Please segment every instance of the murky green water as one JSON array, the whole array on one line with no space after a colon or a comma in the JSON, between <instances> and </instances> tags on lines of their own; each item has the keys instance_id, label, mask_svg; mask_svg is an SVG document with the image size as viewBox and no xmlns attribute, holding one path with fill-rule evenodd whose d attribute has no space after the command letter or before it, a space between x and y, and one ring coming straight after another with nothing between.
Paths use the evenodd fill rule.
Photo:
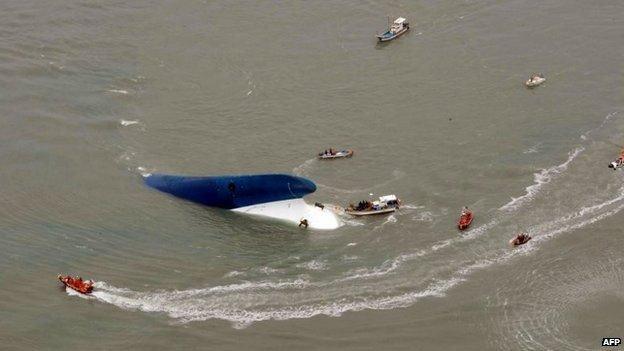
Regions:
<instances>
[{"instance_id":1,"label":"murky green water","mask_svg":"<svg viewBox=\"0 0 624 351\"><path fill-rule=\"evenodd\" d=\"M623 174L606 168L624 142L623 99L624 5L620 2L541 1L305 2L170 2L10 1L0 4L0 180L0 341L5 349L53 349L83 347L94 349L288 349L559 350L600 349L601 337L622 337L623 277L619 220L624 203ZM394 192L406 203L398 213L383 218L349 219L336 232L312 231L198 206L154 192L142 185L141 171L204 175L257 172L290 172L312 179L320 189L307 200L340 205ZM62 271L98 280L95 296L86 299L63 291L54 277ZM376 45L374 34L384 28L387 15L408 17L412 25L409 33L388 45ZM354 159L319 163L314 154L330 146L356 149ZM477 214L471 230L460 236L453 224L462 205L469 205ZM535 238L525 247L511 251L506 242L519 230L526 230ZM530 91L522 84L532 72L544 72L548 82Z\"/></svg>"}]
</instances>

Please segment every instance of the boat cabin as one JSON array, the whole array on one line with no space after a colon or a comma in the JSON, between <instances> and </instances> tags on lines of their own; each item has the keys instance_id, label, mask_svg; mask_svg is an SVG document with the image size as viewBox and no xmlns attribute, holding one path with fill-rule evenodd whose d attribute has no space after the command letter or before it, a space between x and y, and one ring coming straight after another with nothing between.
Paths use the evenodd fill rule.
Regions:
<instances>
[{"instance_id":1,"label":"boat cabin","mask_svg":"<svg viewBox=\"0 0 624 351\"><path fill-rule=\"evenodd\" d=\"M390 30L392 33L396 33L400 31L406 26L408 26L407 20L405 18L401 17L400 17L396 19L391 26Z\"/></svg>"},{"instance_id":2,"label":"boat cabin","mask_svg":"<svg viewBox=\"0 0 624 351\"><path fill-rule=\"evenodd\" d=\"M377 202L380 204L388 206L397 206L399 203L399 201L396 195L387 195L385 196L381 196Z\"/></svg>"}]
</instances>

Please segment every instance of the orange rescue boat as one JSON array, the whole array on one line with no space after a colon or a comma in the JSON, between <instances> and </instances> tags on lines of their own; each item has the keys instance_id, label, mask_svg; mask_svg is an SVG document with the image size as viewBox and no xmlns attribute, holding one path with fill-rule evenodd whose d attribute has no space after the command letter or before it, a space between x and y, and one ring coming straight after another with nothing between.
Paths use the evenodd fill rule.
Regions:
<instances>
[{"instance_id":1,"label":"orange rescue boat","mask_svg":"<svg viewBox=\"0 0 624 351\"><path fill-rule=\"evenodd\" d=\"M470 211L463 211L458 222L458 229L460 230L464 230L468 228L472 222L474 217L473 213Z\"/></svg>"},{"instance_id":2,"label":"orange rescue boat","mask_svg":"<svg viewBox=\"0 0 624 351\"><path fill-rule=\"evenodd\" d=\"M69 275L63 276L59 274L58 279L63 283L66 288L70 288L73 290L83 294L90 294L93 290L93 281L89 280L85 281L80 277L73 278Z\"/></svg>"}]
</instances>

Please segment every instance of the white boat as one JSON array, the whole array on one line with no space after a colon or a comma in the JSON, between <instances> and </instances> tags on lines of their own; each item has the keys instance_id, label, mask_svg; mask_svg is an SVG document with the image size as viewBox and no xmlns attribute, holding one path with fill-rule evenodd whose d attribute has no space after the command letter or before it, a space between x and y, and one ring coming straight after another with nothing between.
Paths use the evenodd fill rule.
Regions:
<instances>
[{"instance_id":1,"label":"white boat","mask_svg":"<svg viewBox=\"0 0 624 351\"><path fill-rule=\"evenodd\" d=\"M379 197L379 200L371 202L369 201L361 201L357 206L351 205L345 210L346 213L355 216L360 216L377 215L390 213L394 212L399 208L400 204L400 200L394 195L387 195L385 196Z\"/></svg>"},{"instance_id":2,"label":"white boat","mask_svg":"<svg viewBox=\"0 0 624 351\"><path fill-rule=\"evenodd\" d=\"M354 150L347 149L345 150L335 151L324 153L319 153L318 156L319 159L330 159L347 158L352 156L354 152L352 151Z\"/></svg>"},{"instance_id":3,"label":"white boat","mask_svg":"<svg viewBox=\"0 0 624 351\"><path fill-rule=\"evenodd\" d=\"M624 151L622 151L619 157L610 163L608 167L613 169L614 170L624 167Z\"/></svg>"},{"instance_id":4,"label":"white boat","mask_svg":"<svg viewBox=\"0 0 624 351\"><path fill-rule=\"evenodd\" d=\"M535 87L541 84L546 80L544 76L541 74L535 74L537 75L533 75L530 79L525 82L525 85L530 88L533 87Z\"/></svg>"},{"instance_id":5,"label":"white boat","mask_svg":"<svg viewBox=\"0 0 624 351\"><path fill-rule=\"evenodd\" d=\"M377 35L378 40L381 42L389 41L394 39L403 34L409 29L409 24L405 18L399 17L392 23L386 32Z\"/></svg>"}]
</instances>

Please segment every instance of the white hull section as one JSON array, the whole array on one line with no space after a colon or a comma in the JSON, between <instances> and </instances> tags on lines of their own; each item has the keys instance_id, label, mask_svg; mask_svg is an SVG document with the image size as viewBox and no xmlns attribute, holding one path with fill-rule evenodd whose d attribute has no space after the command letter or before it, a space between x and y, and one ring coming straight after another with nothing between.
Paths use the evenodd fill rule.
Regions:
<instances>
[{"instance_id":1,"label":"white hull section","mask_svg":"<svg viewBox=\"0 0 624 351\"><path fill-rule=\"evenodd\" d=\"M324 209L308 204L302 199L293 199L266 203L237 208L232 211L254 215L267 217L284 220L298 225L305 218L308 222L309 228L325 230L335 229L341 226L342 224L337 215L327 207Z\"/></svg>"},{"instance_id":2,"label":"white hull section","mask_svg":"<svg viewBox=\"0 0 624 351\"><path fill-rule=\"evenodd\" d=\"M527 87L534 87L539 85L543 83L546 79L541 77L537 77L537 78L527 80L525 83Z\"/></svg>"}]
</instances>

